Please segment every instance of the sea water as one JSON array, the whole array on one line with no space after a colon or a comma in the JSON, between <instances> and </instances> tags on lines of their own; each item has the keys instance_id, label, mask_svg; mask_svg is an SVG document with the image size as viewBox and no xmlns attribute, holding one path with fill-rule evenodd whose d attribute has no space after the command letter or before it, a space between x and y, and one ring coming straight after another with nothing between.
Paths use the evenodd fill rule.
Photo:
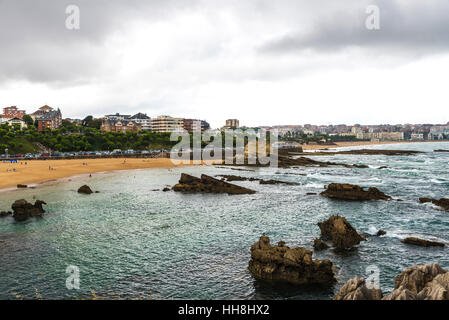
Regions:
<instances>
[{"instance_id":1,"label":"sea water","mask_svg":"<svg viewBox=\"0 0 449 320\"><path fill-rule=\"evenodd\" d=\"M48 202L43 219L32 218L25 222L15 222L12 217L0 218L0 299L64 299L101 297L118 298L180 299L330 299L347 280L355 276L367 277L373 268L379 271L379 282L384 293L391 292L394 286L394 277L407 267L424 263L438 263L449 270L449 249L417 247L400 243L401 239L412 236L449 243L449 214L430 204L419 204L418 197L449 198L449 153L434 153L433 149L449 149L447 142L371 146L367 148L417 150L426 152L410 156L356 155L314 156L317 160L369 165L368 169L337 167L307 167L291 169L259 168L242 171L204 166L111 172L73 178L69 181L26 189L0 193L0 210L9 210L12 203L19 198L34 202L33 197ZM337 214L343 216L368 239L352 250L344 253L330 249L314 253L314 258L329 258L339 269L336 285L328 287L305 287L255 279L247 269L250 258L250 247L265 232L274 244L283 239L289 247L300 246L312 249L313 240L321 235L317 223ZM261 185L257 182L234 182L257 191L253 195L195 194L155 191L176 184L182 172L197 176L203 173L210 175L229 174L291 182L295 185ZM374 187L403 202L391 201L350 202L333 200L318 195L331 182L356 184L366 187ZM79 289L67 286L68 266L75 266L79 271ZM80 195L76 191L84 183L101 192L90 195ZM379 228L387 231L386 236L375 237Z\"/></svg>"}]
</instances>

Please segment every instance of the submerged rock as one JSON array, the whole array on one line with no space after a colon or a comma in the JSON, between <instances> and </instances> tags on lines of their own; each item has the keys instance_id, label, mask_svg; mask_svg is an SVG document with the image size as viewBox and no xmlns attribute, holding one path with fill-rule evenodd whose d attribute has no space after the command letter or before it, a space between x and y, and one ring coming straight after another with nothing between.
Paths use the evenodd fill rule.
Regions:
<instances>
[{"instance_id":1,"label":"submerged rock","mask_svg":"<svg viewBox=\"0 0 449 320\"><path fill-rule=\"evenodd\" d=\"M332 239L332 246L341 249L348 249L358 244L362 241L367 240L359 234L350 224L344 217L338 216L332 216L327 220L322 222L318 222L318 225L321 231L321 239Z\"/></svg>"},{"instance_id":2,"label":"submerged rock","mask_svg":"<svg viewBox=\"0 0 449 320\"><path fill-rule=\"evenodd\" d=\"M43 208L43 205L47 203L43 202L45 201L37 200L34 205L30 203L23 199L19 200L17 200L13 203L12 208L13 212L13 216L16 221L24 221L31 217L36 217L43 216L41 215L46 212Z\"/></svg>"},{"instance_id":3,"label":"submerged rock","mask_svg":"<svg viewBox=\"0 0 449 320\"><path fill-rule=\"evenodd\" d=\"M166 187L162 189L163 192L167 192L171 190L170 188Z\"/></svg>"},{"instance_id":4,"label":"submerged rock","mask_svg":"<svg viewBox=\"0 0 449 320\"><path fill-rule=\"evenodd\" d=\"M343 200L356 200L360 201L371 200L391 200L391 197L378 190L377 188L372 187L367 190L365 190L361 187L357 185L347 184L332 183L328 185L326 190L321 193L321 195L331 198Z\"/></svg>"},{"instance_id":5,"label":"submerged rock","mask_svg":"<svg viewBox=\"0 0 449 320\"><path fill-rule=\"evenodd\" d=\"M77 192L81 194L88 194L88 195L93 193L92 189L87 185L83 185L83 186L79 188Z\"/></svg>"},{"instance_id":6,"label":"submerged rock","mask_svg":"<svg viewBox=\"0 0 449 320\"><path fill-rule=\"evenodd\" d=\"M312 260L312 251L300 247L290 248L283 243L277 246L271 246L269 237L263 235L258 242L254 243L251 247L251 257L248 268L254 276L261 279L286 281L295 284L303 285L306 284L331 284L336 281L331 261L327 259L320 261L318 259Z\"/></svg>"},{"instance_id":7,"label":"submerged rock","mask_svg":"<svg viewBox=\"0 0 449 320\"><path fill-rule=\"evenodd\" d=\"M406 244L409 244L419 246L430 247L435 246L444 247L445 245L445 244L440 242L432 241L421 239L414 237L409 237L402 240L400 241Z\"/></svg>"},{"instance_id":8,"label":"submerged rock","mask_svg":"<svg viewBox=\"0 0 449 320\"><path fill-rule=\"evenodd\" d=\"M369 289L367 285L364 278L356 277L346 282L336 295L334 296L334 300L378 300L382 299L382 289L373 287Z\"/></svg>"},{"instance_id":9,"label":"submerged rock","mask_svg":"<svg viewBox=\"0 0 449 320\"><path fill-rule=\"evenodd\" d=\"M376 235L377 236L381 236L386 235L387 232L383 230L379 230Z\"/></svg>"},{"instance_id":10,"label":"submerged rock","mask_svg":"<svg viewBox=\"0 0 449 320\"><path fill-rule=\"evenodd\" d=\"M313 246L316 251L324 250L329 248L329 247L325 242L320 239L318 239L318 238L314 240L314 242Z\"/></svg>"},{"instance_id":11,"label":"submerged rock","mask_svg":"<svg viewBox=\"0 0 449 320\"><path fill-rule=\"evenodd\" d=\"M432 203L442 208L447 211L449 211L449 199L445 198L441 198L440 200L428 198L423 197L418 200L422 203Z\"/></svg>"},{"instance_id":12,"label":"submerged rock","mask_svg":"<svg viewBox=\"0 0 449 320\"><path fill-rule=\"evenodd\" d=\"M256 191L246 188L242 187L222 181L206 175L202 174L200 179L196 177L183 173L182 174L178 184L174 185L172 189L177 192L194 193L217 193L240 194L254 194Z\"/></svg>"}]
</instances>

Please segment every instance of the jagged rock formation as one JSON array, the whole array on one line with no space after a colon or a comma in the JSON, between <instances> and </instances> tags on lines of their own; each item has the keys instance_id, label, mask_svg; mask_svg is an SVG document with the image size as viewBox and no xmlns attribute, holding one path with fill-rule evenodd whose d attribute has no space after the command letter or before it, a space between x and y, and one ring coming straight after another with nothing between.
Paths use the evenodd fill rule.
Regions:
<instances>
[{"instance_id":1,"label":"jagged rock formation","mask_svg":"<svg viewBox=\"0 0 449 320\"><path fill-rule=\"evenodd\" d=\"M358 244L362 241L367 240L359 234L350 224L344 217L336 216L332 216L327 220L322 222L318 222L318 225L321 231L321 238L327 240L325 239L330 239L332 242L332 246L341 249L348 249Z\"/></svg>"},{"instance_id":2,"label":"jagged rock formation","mask_svg":"<svg viewBox=\"0 0 449 320\"><path fill-rule=\"evenodd\" d=\"M382 292L380 288L368 288L364 278L355 277L346 282L336 295L334 296L334 300L378 300L382 299Z\"/></svg>"},{"instance_id":3,"label":"jagged rock formation","mask_svg":"<svg viewBox=\"0 0 449 320\"><path fill-rule=\"evenodd\" d=\"M429 264L427 265L419 265L408 268L396 277L394 291L390 294L383 298L383 300L449 300L449 273L438 264Z\"/></svg>"},{"instance_id":4,"label":"jagged rock formation","mask_svg":"<svg viewBox=\"0 0 449 320\"><path fill-rule=\"evenodd\" d=\"M313 246L316 251L324 250L329 248L329 247L325 242L320 239L318 239L318 238L314 240L314 242Z\"/></svg>"},{"instance_id":5,"label":"jagged rock formation","mask_svg":"<svg viewBox=\"0 0 449 320\"><path fill-rule=\"evenodd\" d=\"M46 211L43 209L43 205L47 203L43 202L45 201L37 200L34 205L30 203L23 199L19 200L17 200L13 203L12 208L13 212L13 216L16 221L24 221L31 217L40 217Z\"/></svg>"},{"instance_id":6,"label":"jagged rock formation","mask_svg":"<svg viewBox=\"0 0 449 320\"><path fill-rule=\"evenodd\" d=\"M367 190L365 190L361 187L357 185L347 184L332 183L328 185L326 190L321 193L321 195L331 198L343 200L361 201L372 200L391 200L391 197L378 190L377 188L372 187Z\"/></svg>"},{"instance_id":7,"label":"jagged rock formation","mask_svg":"<svg viewBox=\"0 0 449 320\"><path fill-rule=\"evenodd\" d=\"M200 179L196 177L183 173L182 173L178 184L177 184L172 188L174 191L188 193L217 193L240 194L254 194L256 191L246 188L242 187L222 181L206 175L202 174Z\"/></svg>"},{"instance_id":8,"label":"jagged rock formation","mask_svg":"<svg viewBox=\"0 0 449 320\"><path fill-rule=\"evenodd\" d=\"M432 203L435 205L439 206L443 209L447 211L449 211L449 199L445 198L441 198L440 200L428 198L421 197L423 198L419 198L419 201L422 203Z\"/></svg>"},{"instance_id":9,"label":"jagged rock formation","mask_svg":"<svg viewBox=\"0 0 449 320\"><path fill-rule=\"evenodd\" d=\"M433 241L426 240L414 237L409 237L402 240L400 241L406 244L416 245L417 246L430 247L435 246L444 247L445 245L444 243Z\"/></svg>"},{"instance_id":10,"label":"jagged rock formation","mask_svg":"<svg viewBox=\"0 0 449 320\"><path fill-rule=\"evenodd\" d=\"M439 264L430 264L426 265L420 265L414 266L405 270L395 278L395 283L393 292L382 298L382 294L380 289L368 289L365 284L365 280L356 277L348 281L339 291L335 296L333 300L425 300L449 300L449 273L446 269L441 268Z\"/></svg>"},{"instance_id":11,"label":"jagged rock formation","mask_svg":"<svg viewBox=\"0 0 449 320\"><path fill-rule=\"evenodd\" d=\"M88 195L93 193L92 189L88 186L87 185L83 185L83 186L79 188L77 192L82 194L86 194Z\"/></svg>"},{"instance_id":12,"label":"jagged rock formation","mask_svg":"<svg viewBox=\"0 0 449 320\"><path fill-rule=\"evenodd\" d=\"M327 259L320 261L318 259L312 260L312 251L300 247L290 248L282 242L277 246L271 246L269 237L263 235L258 242L254 243L251 247L251 259L248 267L251 273L257 278L271 280L280 280L300 285L307 284L331 284L336 281L333 270L331 261Z\"/></svg>"}]
</instances>

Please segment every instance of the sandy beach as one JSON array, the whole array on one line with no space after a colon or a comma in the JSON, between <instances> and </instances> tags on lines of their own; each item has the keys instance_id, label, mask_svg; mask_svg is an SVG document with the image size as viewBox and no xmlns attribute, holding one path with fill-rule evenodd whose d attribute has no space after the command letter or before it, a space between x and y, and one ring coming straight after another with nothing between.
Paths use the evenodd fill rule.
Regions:
<instances>
[{"instance_id":1,"label":"sandy beach","mask_svg":"<svg viewBox=\"0 0 449 320\"><path fill-rule=\"evenodd\" d=\"M36 160L18 161L18 163L12 163L0 161L0 190L13 187L15 188L18 184L26 184L24 185L36 184L69 177L81 174L92 174L98 172L153 168L176 167L169 158L150 158L146 159L138 158L127 159L119 158L115 159L87 159L65 160Z\"/></svg>"}]
</instances>

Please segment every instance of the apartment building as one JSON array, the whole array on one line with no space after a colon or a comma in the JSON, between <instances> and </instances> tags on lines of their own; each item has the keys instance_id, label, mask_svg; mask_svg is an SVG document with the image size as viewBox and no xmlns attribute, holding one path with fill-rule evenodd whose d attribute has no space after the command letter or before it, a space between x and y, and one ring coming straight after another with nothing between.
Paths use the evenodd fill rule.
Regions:
<instances>
[{"instance_id":1,"label":"apartment building","mask_svg":"<svg viewBox=\"0 0 449 320\"><path fill-rule=\"evenodd\" d=\"M25 110L20 110L15 106L11 106L9 107L3 108L3 113L0 117L6 119L13 119L15 118L22 119L26 112Z\"/></svg>"},{"instance_id":2,"label":"apartment building","mask_svg":"<svg viewBox=\"0 0 449 320\"><path fill-rule=\"evenodd\" d=\"M176 118L168 116L159 116L151 119L151 130L155 132L171 132L181 130L185 129L184 128L184 119L182 118Z\"/></svg>"},{"instance_id":3,"label":"apartment building","mask_svg":"<svg viewBox=\"0 0 449 320\"><path fill-rule=\"evenodd\" d=\"M202 132L207 130L211 128L210 127L209 123L203 120L193 119L184 119L183 124L184 129L190 133L194 131L200 131Z\"/></svg>"}]
</instances>

